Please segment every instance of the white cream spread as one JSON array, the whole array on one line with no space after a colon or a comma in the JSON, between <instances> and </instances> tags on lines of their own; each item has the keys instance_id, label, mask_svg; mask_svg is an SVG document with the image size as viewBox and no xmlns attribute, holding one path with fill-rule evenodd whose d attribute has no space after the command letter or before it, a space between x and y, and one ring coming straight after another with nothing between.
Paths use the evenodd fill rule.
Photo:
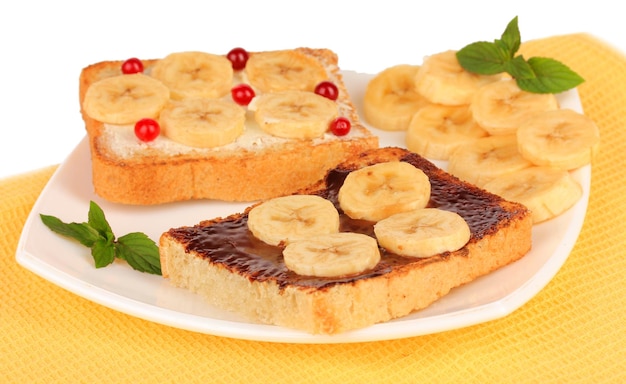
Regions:
<instances>
[{"instance_id":1,"label":"white cream spread","mask_svg":"<svg viewBox=\"0 0 626 384\"><path fill-rule=\"evenodd\" d=\"M277 137L263 131L254 119L253 105L251 105L247 112L244 132L233 142L222 146L211 148L197 148L178 143L161 134L152 142L142 142L135 135L133 125L119 125L105 124L101 139L106 143L109 149L113 154L122 158L127 158L152 154L157 151L164 155L205 154L215 153L219 151L246 150L254 151L268 146L296 141L296 139L289 139ZM366 135L362 130L352 129L346 136L336 136L329 132L318 138L311 140L311 144L315 145L336 140L349 140ZM351 113L349 106L338 100L339 116L350 117ZM234 85L246 82L244 72L235 72L233 80ZM329 73L330 81L337 83L337 79L333 74L334 67ZM232 100L229 93L224 99Z\"/></svg>"}]
</instances>

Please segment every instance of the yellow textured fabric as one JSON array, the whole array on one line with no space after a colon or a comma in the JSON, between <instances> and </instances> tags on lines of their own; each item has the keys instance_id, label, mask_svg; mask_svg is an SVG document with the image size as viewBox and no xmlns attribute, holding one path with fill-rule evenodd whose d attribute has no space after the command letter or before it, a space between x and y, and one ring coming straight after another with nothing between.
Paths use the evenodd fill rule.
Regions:
<instances>
[{"instance_id":1,"label":"yellow textured fabric","mask_svg":"<svg viewBox=\"0 0 626 384\"><path fill-rule=\"evenodd\" d=\"M601 127L602 149L593 164L590 202L584 226L571 255L554 279L531 301L507 317L479 325L443 333L392 341L338 345L295 345L236 340L189 332L138 319L88 301L50 283L19 266L15 261L15 250L23 224L34 202L56 166L0 180L0 380L11 383L92 383L189 382L284 383L299 382L322 383L420 382L481 383L626 383L626 196L626 57L592 36L585 34L573 34L529 42L522 47L525 54L554 57L568 64L587 80L579 89L585 112Z\"/></svg>"}]
</instances>

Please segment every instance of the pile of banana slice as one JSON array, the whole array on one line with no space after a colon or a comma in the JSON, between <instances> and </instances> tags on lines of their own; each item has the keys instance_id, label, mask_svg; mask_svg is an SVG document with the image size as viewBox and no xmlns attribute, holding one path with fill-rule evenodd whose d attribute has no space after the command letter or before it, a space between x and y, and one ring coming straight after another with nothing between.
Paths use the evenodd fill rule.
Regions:
<instances>
[{"instance_id":1,"label":"pile of banana slice","mask_svg":"<svg viewBox=\"0 0 626 384\"><path fill-rule=\"evenodd\" d=\"M469 73L460 66L453 49L426 57L421 65L402 64L388 68L379 73L368 83L363 101L365 121L375 127L386 131L405 131L406 146L410 150L430 159L448 161L447 171L458 177L505 198L526 205L532 212L534 224L543 222L559 215L574 205L582 195L582 188L569 172L590 163L599 146L599 130L590 118L573 110L560 108L557 97L553 94L530 93L520 89L514 79L506 75L485 76Z\"/></svg>"},{"instance_id":2,"label":"pile of banana slice","mask_svg":"<svg viewBox=\"0 0 626 384\"><path fill-rule=\"evenodd\" d=\"M327 130L331 121L339 115L337 103L313 92L316 84L330 79L326 68L314 58L296 50L281 50L251 54L244 70L234 72L231 62L224 56L201 52L179 52L170 54L142 73L119 75L105 78L91 85L86 92L82 107L88 116L105 124L118 125L134 125L139 119L148 118L157 120L161 126L161 133L170 139L188 146L203 148L212 148L225 145L234 141L244 133L247 109L254 110L254 120L266 133L283 138L308 139L322 136ZM231 98L231 89L240 82L245 82L253 88L257 97L248 108L236 104Z\"/></svg>"},{"instance_id":3,"label":"pile of banana slice","mask_svg":"<svg viewBox=\"0 0 626 384\"><path fill-rule=\"evenodd\" d=\"M283 253L285 265L297 274L321 277L331 277L357 274L375 267L381 258L379 246L390 252L401 256L422 258L462 248L470 239L470 229L465 220L456 213L433 208L426 208L431 192L429 178L419 169L405 162L393 161L368 166L350 173L339 191L338 198L341 209L350 219L373 221L375 237L355 232L341 232L339 212L330 201L315 195L293 195L271 199L252 208L248 215L248 227L253 235L267 244L284 247Z\"/></svg>"}]
</instances>

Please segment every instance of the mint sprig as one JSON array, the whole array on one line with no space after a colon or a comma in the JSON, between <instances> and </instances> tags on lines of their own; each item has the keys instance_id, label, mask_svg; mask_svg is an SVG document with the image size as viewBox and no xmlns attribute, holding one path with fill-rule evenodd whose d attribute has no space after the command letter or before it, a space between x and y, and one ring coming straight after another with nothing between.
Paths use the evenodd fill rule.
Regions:
<instances>
[{"instance_id":1,"label":"mint sprig","mask_svg":"<svg viewBox=\"0 0 626 384\"><path fill-rule=\"evenodd\" d=\"M91 254L94 260L96 269L108 266L117 258L125 260L133 269L143 272L160 275L162 274L158 247L155 242L142 232L132 232L116 239L111 227L106 219L104 212L95 202L91 201L88 216L88 221L79 223L75 222L65 223L55 216L40 214L42 222L52 231L63 236L71 238L91 249Z\"/></svg>"},{"instance_id":2,"label":"mint sprig","mask_svg":"<svg viewBox=\"0 0 626 384\"><path fill-rule=\"evenodd\" d=\"M573 88L584 82L583 78L564 64L554 59L542 57L532 57L527 60L521 55L516 55L521 45L521 38L517 15L507 26L500 39L496 39L492 42L482 41L469 44L458 51L456 55L461 66L466 70L473 73L484 75L495 75L501 73L507 73L515 79L520 89L534 93L560 93Z\"/></svg>"}]
</instances>

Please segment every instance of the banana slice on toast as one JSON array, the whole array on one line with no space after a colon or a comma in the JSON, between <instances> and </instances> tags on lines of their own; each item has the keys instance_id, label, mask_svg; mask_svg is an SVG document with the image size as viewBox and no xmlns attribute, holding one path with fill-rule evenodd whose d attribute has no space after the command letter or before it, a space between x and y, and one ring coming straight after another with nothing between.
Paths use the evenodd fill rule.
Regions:
<instances>
[{"instance_id":1,"label":"banana slice on toast","mask_svg":"<svg viewBox=\"0 0 626 384\"><path fill-rule=\"evenodd\" d=\"M391 161L365 167L352 172L348 175L338 193L338 198L341 209L351 218L372 221L376 222L397 213L408 211L425 207L430 199L431 186L427 175L421 170L405 162L397 161Z\"/></svg>"},{"instance_id":2,"label":"banana slice on toast","mask_svg":"<svg viewBox=\"0 0 626 384\"><path fill-rule=\"evenodd\" d=\"M251 55L247 62L245 69L245 74L248 81L253 87L263 92L271 92L293 90L297 90L313 92L317 84L328 79L326 69L316 60L301 52L294 50L280 50L276 51L259 52Z\"/></svg>"},{"instance_id":3,"label":"banana slice on toast","mask_svg":"<svg viewBox=\"0 0 626 384\"><path fill-rule=\"evenodd\" d=\"M254 119L264 131L278 137L296 139L311 139L321 137L329 128L330 123L339 115L339 110L336 102L311 92L310 91L286 91L266 93L254 99L249 108L254 111Z\"/></svg>"},{"instance_id":4,"label":"banana slice on toast","mask_svg":"<svg viewBox=\"0 0 626 384\"><path fill-rule=\"evenodd\" d=\"M248 215L248 227L254 236L268 244L273 245L288 244L294 241L316 235L335 233L339 231L339 213L330 201L316 195L290 195L288 196L275 198L264 202L251 209Z\"/></svg>"},{"instance_id":5,"label":"banana slice on toast","mask_svg":"<svg viewBox=\"0 0 626 384\"><path fill-rule=\"evenodd\" d=\"M105 78L94 83L86 91L82 105L84 112L93 119L104 123L124 125L125 124L132 124L143 118L157 118L160 112L170 99L170 91L163 83L149 76L138 73L139 74L119 75Z\"/></svg>"},{"instance_id":6,"label":"banana slice on toast","mask_svg":"<svg viewBox=\"0 0 626 384\"><path fill-rule=\"evenodd\" d=\"M175 52L157 61L149 74L155 78L160 80L171 89L171 97L175 99L192 98L219 98L229 94L233 80L233 71L231 62L224 56L202 52L191 51L189 52Z\"/></svg>"},{"instance_id":7,"label":"banana slice on toast","mask_svg":"<svg viewBox=\"0 0 626 384\"><path fill-rule=\"evenodd\" d=\"M286 267L300 275L323 277L332 277L357 274L372 268L377 265L381 257L377 242L373 237L359 233L342 232L315 236L292 242L286 246L282 253Z\"/></svg>"},{"instance_id":8,"label":"banana slice on toast","mask_svg":"<svg viewBox=\"0 0 626 384\"><path fill-rule=\"evenodd\" d=\"M469 241L471 234L468 224L460 215L454 212L433 208L425 208L412 211L395 214L375 224L374 231L380 245L391 252L404 256L422 258L442 253L455 251L461 248Z\"/></svg>"},{"instance_id":9,"label":"banana slice on toast","mask_svg":"<svg viewBox=\"0 0 626 384\"><path fill-rule=\"evenodd\" d=\"M212 148L228 144L234 141L243 133L245 126L246 113L245 109L233 103L218 99L202 98L193 98L170 102L161 112L160 121L163 134L174 141L193 147L204 148Z\"/></svg>"}]
</instances>

